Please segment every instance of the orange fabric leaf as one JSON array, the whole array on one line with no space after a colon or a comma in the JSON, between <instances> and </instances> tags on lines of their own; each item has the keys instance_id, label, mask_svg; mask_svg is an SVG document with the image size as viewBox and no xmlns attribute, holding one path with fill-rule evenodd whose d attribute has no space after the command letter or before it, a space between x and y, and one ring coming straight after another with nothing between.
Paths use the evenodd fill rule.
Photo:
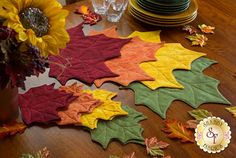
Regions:
<instances>
[{"instance_id":1,"label":"orange fabric leaf","mask_svg":"<svg viewBox=\"0 0 236 158\"><path fill-rule=\"evenodd\" d=\"M139 65L143 62L150 61L156 61L155 54L158 49L164 45L162 43L156 44L158 43L152 43L143 41L137 37L136 37L132 39L130 43L126 44L121 50L121 57L112 59L108 61L105 62L106 66L114 73L120 75L117 77L112 77L99 79L95 80L95 86L100 87L104 82L111 81L118 83L124 86L128 86L131 82L138 81L150 81L154 80L153 78L148 75L141 69ZM109 37L115 38L119 37L114 26L112 28L105 30L101 32L91 31L90 35L100 34L102 33Z\"/></svg>"},{"instance_id":2,"label":"orange fabric leaf","mask_svg":"<svg viewBox=\"0 0 236 158\"><path fill-rule=\"evenodd\" d=\"M194 142L193 133L192 131L187 129L182 122L180 122L176 120L167 120L165 121L165 125L164 129L161 129L166 133L168 133L168 137L171 138L176 138L181 140L181 142Z\"/></svg>"},{"instance_id":3,"label":"orange fabric leaf","mask_svg":"<svg viewBox=\"0 0 236 158\"><path fill-rule=\"evenodd\" d=\"M75 13L81 14L85 14L85 15L89 14L89 7L85 5L81 5L83 6L77 6L75 10Z\"/></svg>"},{"instance_id":4,"label":"orange fabric leaf","mask_svg":"<svg viewBox=\"0 0 236 158\"><path fill-rule=\"evenodd\" d=\"M23 133L26 128L25 124L24 123L20 123L16 121L6 124L5 124L1 126L0 127L0 139L1 139L7 136L12 136L17 134L18 133Z\"/></svg>"},{"instance_id":5,"label":"orange fabric leaf","mask_svg":"<svg viewBox=\"0 0 236 158\"><path fill-rule=\"evenodd\" d=\"M82 85L77 85L79 84L75 83L69 86L62 86L61 85L60 90L65 92L68 93L73 93L74 96L78 96L79 97L72 102L71 102L66 110L59 111L58 114L61 120L57 122L57 124L62 125L74 124L79 125L81 124L80 116L85 113L90 113L94 110L93 109L102 104L102 103L100 100L93 98L92 94L90 94L82 92Z\"/></svg>"}]
</instances>

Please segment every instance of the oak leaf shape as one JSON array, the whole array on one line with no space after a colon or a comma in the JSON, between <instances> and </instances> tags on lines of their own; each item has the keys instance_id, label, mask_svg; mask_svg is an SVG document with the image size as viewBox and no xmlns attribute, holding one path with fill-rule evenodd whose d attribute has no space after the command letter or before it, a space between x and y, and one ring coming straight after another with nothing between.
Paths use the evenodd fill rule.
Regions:
<instances>
[{"instance_id":1,"label":"oak leaf shape","mask_svg":"<svg viewBox=\"0 0 236 158\"><path fill-rule=\"evenodd\" d=\"M234 106L232 107L226 108L226 110L227 110L231 113L232 113L235 118L236 116L236 106Z\"/></svg>"},{"instance_id":2,"label":"oak leaf shape","mask_svg":"<svg viewBox=\"0 0 236 158\"><path fill-rule=\"evenodd\" d=\"M99 119L106 120L112 120L114 117L122 115L127 115L128 113L121 108L121 103L119 102L114 101L111 99L117 95L116 93L115 93L103 90L98 90L98 89L96 90L84 90L83 92L90 94L92 94L95 99L98 99L102 101L103 103L99 106L94 109L91 114L83 114L80 119L82 123L82 126L85 126L91 129L97 128L97 124Z\"/></svg>"},{"instance_id":3,"label":"oak leaf shape","mask_svg":"<svg viewBox=\"0 0 236 158\"><path fill-rule=\"evenodd\" d=\"M54 77L60 81L64 85L70 79L78 79L88 84L92 84L95 79L106 77L114 77L118 75L113 73L112 73L110 69L106 66L104 62L109 59L120 56L120 49L132 39L124 39L110 38L103 35L87 36L81 35L82 27L79 25L74 28L68 30L69 36L70 34L71 39L66 48L62 50L59 56L49 56L50 64L50 69L49 76Z\"/></svg>"},{"instance_id":4,"label":"oak leaf shape","mask_svg":"<svg viewBox=\"0 0 236 158\"><path fill-rule=\"evenodd\" d=\"M193 46L198 45L200 45L202 47L206 45L208 43L205 43L209 40L208 39L205 35L201 34L194 34L196 35L192 35L186 36L187 39L191 41Z\"/></svg>"},{"instance_id":5,"label":"oak leaf shape","mask_svg":"<svg viewBox=\"0 0 236 158\"><path fill-rule=\"evenodd\" d=\"M217 88L220 82L217 80L207 76L202 73L202 71L211 65L215 63L215 61L210 60L206 58L201 58L193 62L191 71L177 70L174 71L174 74L179 82L185 87L184 89L162 88L153 91L148 88L140 83L133 83L127 87L130 88L135 92L135 103L139 105L145 105L158 114L163 118L166 118L166 112L171 103L175 100L179 100L183 101L188 104L194 108L198 107L204 103L215 103L230 104L230 102L221 94Z\"/></svg>"},{"instance_id":6,"label":"oak leaf shape","mask_svg":"<svg viewBox=\"0 0 236 158\"><path fill-rule=\"evenodd\" d=\"M131 142L135 143L144 144L144 139L142 135L143 129L139 123L138 122L147 118L141 113L140 113L133 109L128 106L122 106L123 109L128 112L128 116L122 116L114 118L112 121L99 121L96 129L91 130L90 129L92 141L93 140L99 143L104 147L102 148L107 148L108 145L111 140L114 139L118 140L124 144L130 143Z\"/></svg>"},{"instance_id":7,"label":"oak leaf shape","mask_svg":"<svg viewBox=\"0 0 236 158\"><path fill-rule=\"evenodd\" d=\"M25 131L26 127L24 123L20 123L16 121L13 121L13 122L6 124L1 125L0 128L0 139L1 139L7 136L12 136L17 134L18 133L23 133Z\"/></svg>"},{"instance_id":8,"label":"oak leaf shape","mask_svg":"<svg viewBox=\"0 0 236 158\"><path fill-rule=\"evenodd\" d=\"M25 94L19 95L19 105L21 110L22 116L23 121L28 125L34 122L43 123L47 123L55 120L60 119L58 115L58 110L61 108L66 108L71 102L77 98L77 97L73 96L73 94L69 94L65 93L53 88L55 84L50 84L52 85L44 85L39 87L33 88L26 92Z\"/></svg>"},{"instance_id":9,"label":"oak leaf shape","mask_svg":"<svg viewBox=\"0 0 236 158\"><path fill-rule=\"evenodd\" d=\"M194 120L200 121L208 117L214 116L212 114L212 113L206 110L202 109L197 109L195 110L189 111L188 113L194 118L196 119Z\"/></svg>"},{"instance_id":10,"label":"oak leaf shape","mask_svg":"<svg viewBox=\"0 0 236 158\"><path fill-rule=\"evenodd\" d=\"M164 122L165 126L162 130L166 133L168 133L168 137L172 139L177 138L175 139L180 139L180 141L184 143L189 142L193 143L194 141L193 133L192 131L187 129L182 122L180 122L176 120L167 120Z\"/></svg>"},{"instance_id":11,"label":"oak leaf shape","mask_svg":"<svg viewBox=\"0 0 236 158\"><path fill-rule=\"evenodd\" d=\"M112 81L120 84L124 86L128 86L131 82L137 81L154 80L153 78L149 76L141 69L139 65L144 62L151 61L156 61L155 54L155 53L163 44L159 43L155 43L145 42L140 39L137 37L135 37L127 44L121 49L121 57L110 60L105 62L106 66L111 69L112 72L119 75L118 77L112 77L99 79L95 80L95 84L98 88L99 87L105 82ZM116 38L114 37L119 38L119 36L117 32L115 26L100 32L93 31L89 33L93 35L96 34L100 34L102 33L109 37Z\"/></svg>"},{"instance_id":12,"label":"oak leaf shape","mask_svg":"<svg viewBox=\"0 0 236 158\"><path fill-rule=\"evenodd\" d=\"M62 86L61 85L60 90L65 92L68 93L72 93L73 95L79 97L77 98L69 104L68 108L64 109L65 110L58 111L58 116L59 116L61 120L57 122L57 124L62 125L66 125L71 124L80 125L81 123L80 116L85 113L90 113L92 112L94 108L101 105L102 103L100 100L96 99L94 99L92 95L87 93L84 93L82 89L82 85L80 85L76 83L75 83L69 86Z\"/></svg>"},{"instance_id":13,"label":"oak leaf shape","mask_svg":"<svg viewBox=\"0 0 236 158\"><path fill-rule=\"evenodd\" d=\"M168 43L170 44L166 44L156 52L156 58L159 60L155 62L147 62L143 63L140 65L143 70L150 76L156 79L154 80L156 81L142 81L142 83L153 90L154 90L161 87L180 88L184 88L181 84L177 82L172 72L173 70L177 69L181 69L190 70L191 68L191 63L196 59L200 57L206 55L203 53L201 53L189 50L183 47L181 44L177 43Z\"/></svg>"}]
</instances>

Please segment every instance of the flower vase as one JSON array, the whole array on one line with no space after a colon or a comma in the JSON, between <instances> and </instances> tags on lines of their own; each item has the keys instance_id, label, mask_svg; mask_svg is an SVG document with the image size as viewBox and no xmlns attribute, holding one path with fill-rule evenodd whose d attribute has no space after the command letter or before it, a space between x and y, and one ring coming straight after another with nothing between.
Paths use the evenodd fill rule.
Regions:
<instances>
[{"instance_id":1,"label":"flower vase","mask_svg":"<svg viewBox=\"0 0 236 158\"><path fill-rule=\"evenodd\" d=\"M0 124L3 124L14 120L18 117L19 113L18 102L18 89L15 85L13 88L10 84L7 84L5 88L0 88Z\"/></svg>"}]
</instances>

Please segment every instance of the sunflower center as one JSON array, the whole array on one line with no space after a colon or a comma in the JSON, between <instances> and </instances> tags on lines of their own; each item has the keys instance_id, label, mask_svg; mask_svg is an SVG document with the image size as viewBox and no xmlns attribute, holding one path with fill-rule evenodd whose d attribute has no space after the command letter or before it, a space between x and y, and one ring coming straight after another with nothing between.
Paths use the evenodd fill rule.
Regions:
<instances>
[{"instance_id":1,"label":"sunflower center","mask_svg":"<svg viewBox=\"0 0 236 158\"><path fill-rule=\"evenodd\" d=\"M50 27L48 18L45 15L40 9L31 7L29 8L27 8L22 11L19 16L22 24L25 29L32 29L35 33L37 37L41 37L47 34L49 30Z\"/></svg>"}]
</instances>

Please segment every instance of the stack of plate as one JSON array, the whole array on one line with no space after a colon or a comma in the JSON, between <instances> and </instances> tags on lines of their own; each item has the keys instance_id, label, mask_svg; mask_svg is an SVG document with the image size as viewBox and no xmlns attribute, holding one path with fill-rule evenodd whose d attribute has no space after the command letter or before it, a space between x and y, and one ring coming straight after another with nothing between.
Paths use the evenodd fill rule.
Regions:
<instances>
[{"instance_id":1,"label":"stack of plate","mask_svg":"<svg viewBox=\"0 0 236 158\"><path fill-rule=\"evenodd\" d=\"M196 0L129 0L130 5L129 7L129 11L131 15L142 22L157 26L163 26L172 27L179 26L187 24L191 22L196 18L197 14L198 6ZM182 7L177 7L177 6L181 6ZM151 3L148 5L146 4ZM174 7L169 7L172 6Z\"/></svg>"},{"instance_id":2,"label":"stack of plate","mask_svg":"<svg viewBox=\"0 0 236 158\"><path fill-rule=\"evenodd\" d=\"M143 9L150 12L160 14L176 14L185 11L189 6L191 0L137 0L137 4Z\"/></svg>"}]
</instances>

